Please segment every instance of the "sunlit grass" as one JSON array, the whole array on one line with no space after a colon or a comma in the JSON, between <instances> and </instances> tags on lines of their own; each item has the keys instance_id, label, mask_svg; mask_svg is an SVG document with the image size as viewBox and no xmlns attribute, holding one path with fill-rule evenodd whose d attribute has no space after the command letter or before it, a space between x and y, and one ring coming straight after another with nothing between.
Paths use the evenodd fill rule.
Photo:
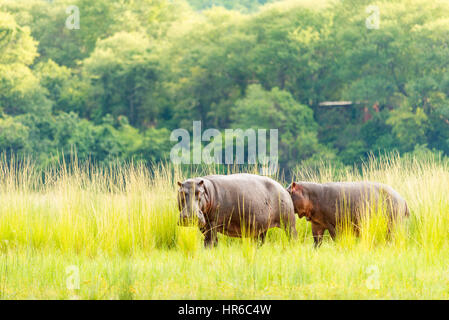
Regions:
<instances>
[{"instance_id":1,"label":"sunlit grass","mask_svg":"<svg viewBox=\"0 0 449 320\"><path fill-rule=\"evenodd\" d=\"M203 249L202 236L197 228L177 226L176 182L187 177L222 170L211 167L186 173L170 165L162 165L146 168L137 164L113 165L107 168L84 164L38 170L32 163L15 160L9 165L3 157L0 166L0 298L5 299L186 299L268 299L272 298L305 299L449 298L449 274L446 269L449 258L449 164L432 159L402 159L394 155L381 159L372 159L360 170L351 169L340 171L324 166L316 171L298 170L294 172L297 180L326 181L379 181L390 185L407 199L411 213L409 220L393 230L390 240L386 239L386 220L381 210L374 210L368 219L362 221L358 238L347 227L333 243L326 234L324 243L318 250L314 249L309 223L303 219L297 221L298 241L290 241L281 229L270 230L263 246L249 239L234 239L219 235L218 248ZM79 270L79 289L67 287L73 266Z\"/></svg>"}]
</instances>

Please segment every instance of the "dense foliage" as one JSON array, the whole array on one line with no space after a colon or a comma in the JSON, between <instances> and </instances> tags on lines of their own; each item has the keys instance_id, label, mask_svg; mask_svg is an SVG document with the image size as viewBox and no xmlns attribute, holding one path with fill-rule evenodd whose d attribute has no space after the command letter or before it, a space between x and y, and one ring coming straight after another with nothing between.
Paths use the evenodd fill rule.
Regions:
<instances>
[{"instance_id":1,"label":"dense foliage","mask_svg":"<svg viewBox=\"0 0 449 320\"><path fill-rule=\"evenodd\" d=\"M0 151L33 156L42 164L53 162L75 149L80 159L90 158L104 164L114 159L156 161L167 157L174 143L170 141L170 132L178 127L192 131L192 121L201 120L203 128L279 128L280 165L288 169L300 162L313 164L323 159L343 164L351 164L365 159L371 152L396 150L402 153L434 151L449 155L449 2L434 0L356 1L285 1L277 2L257 0L236 1L125 0L0 0ZM76 4L80 13L80 29L68 29L65 23L71 13L65 9ZM365 9L374 3L380 10L379 28L367 28L366 21L372 14ZM321 101L352 101L350 105L322 106Z\"/></svg>"}]
</instances>

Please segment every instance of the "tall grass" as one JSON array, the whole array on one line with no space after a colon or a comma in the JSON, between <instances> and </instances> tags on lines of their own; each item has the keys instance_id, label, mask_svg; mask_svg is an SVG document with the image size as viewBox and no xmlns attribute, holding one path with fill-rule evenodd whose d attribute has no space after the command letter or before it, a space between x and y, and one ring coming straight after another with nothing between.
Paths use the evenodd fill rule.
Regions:
<instances>
[{"instance_id":1,"label":"tall grass","mask_svg":"<svg viewBox=\"0 0 449 320\"><path fill-rule=\"evenodd\" d=\"M302 219L297 221L298 241L289 241L281 229L270 230L265 245L259 246L256 242L219 236L219 247L211 249L203 248L201 235L197 229L177 226L176 182L192 175L220 172L224 168L210 167L186 171L168 164L155 165L150 168L137 164L115 164L105 167L75 162L42 169L35 167L31 160L0 159L0 299L36 298L79 299L205 298L296 298L449 298L449 274L446 266L449 259L449 163L436 159L401 158L396 155L370 159L361 169L337 170L326 164L313 171L298 169L293 172L295 179L321 182L370 180L389 184L407 200L411 213L406 225L395 228L391 240L385 240L386 227L380 211L362 223L360 238L350 233L342 233L334 243L327 236L321 248L314 250L309 223ZM79 269L79 290L67 287L68 271L71 265ZM258 172L256 167L245 171Z\"/></svg>"}]
</instances>

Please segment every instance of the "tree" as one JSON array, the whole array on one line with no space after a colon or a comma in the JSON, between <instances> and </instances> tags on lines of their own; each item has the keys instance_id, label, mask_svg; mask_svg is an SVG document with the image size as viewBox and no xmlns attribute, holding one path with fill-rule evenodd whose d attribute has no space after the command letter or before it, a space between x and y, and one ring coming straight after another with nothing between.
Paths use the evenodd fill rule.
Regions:
<instances>
[{"instance_id":1,"label":"tree","mask_svg":"<svg viewBox=\"0 0 449 320\"><path fill-rule=\"evenodd\" d=\"M289 92L275 88L270 91L266 91L259 85L252 85L248 87L247 92L244 98L237 101L232 113L233 127L245 129L249 128L258 129L278 129L279 143L279 159L280 165L284 168L291 168L297 163L303 160L319 155L326 158L333 158L332 151L319 143L317 137L317 130L318 126L313 117L313 112L310 108L295 101Z\"/></svg>"},{"instance_id":2,"label":"tree","mask_svg":"<svg viewBox=\"0 0 449 320\"><path fill-rule=\"evenodd\" d=\"M42 112L50 107L49 102L45 99L44 92L29 66L32 64L37 55L36 43L31 37L29 28L25 27L20 27L11 14L0 12L0 111L13 115L28 112Z\"/></svg>"},{"instance_id":3,"label":"tree","mask_svg":"<svg viewBox=\"0 0 449 320\"><path fill-rule=\"evenodd\" d=\"M58 112L62 111L67 112L76 112L77 114L85 117L87 114L85 107L89 87L87 83L80 78L72 69L64 66L60 66L51 60L44 62L40 62L34 67L34 71L40 83L47 91L46 96L53 104L52 112Z\"/></svg>"},{"instance_id":4,"label":"tree","mask_svg":"<svg viewBox=\"0 0 449 320\"><path fill-rule=\"evenodd\" d=\"M28 140L29 135L29 131L27 127L17 121L12 117L8 116L4 118L0 118L0 150L7 153L7 154L24 155L31 152L31 149Z\"/></svg>"},{"instance_id":5,"label":"tree","mask_svg":"<svg viewBox=\"0 0 449 320\"><path fill-rule=\"evenodd\" d=\"M109 38L100 41L91 56L84 61L83 77L90 81L88 106L90 111L90 117L98 122L106 113L114 116L125 115L133 126L141 126L154 123L157 112L148 97L148 92L151 91L157 76L157 68L156 63L151 55L151 48L149 40L144 34L121 32Z\"/></svg>"}]
</instances>

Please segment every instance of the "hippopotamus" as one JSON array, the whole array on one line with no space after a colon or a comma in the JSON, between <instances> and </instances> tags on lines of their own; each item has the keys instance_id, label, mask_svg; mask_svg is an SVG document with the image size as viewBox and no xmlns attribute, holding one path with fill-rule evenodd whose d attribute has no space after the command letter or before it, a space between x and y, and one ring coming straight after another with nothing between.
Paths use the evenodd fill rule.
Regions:
<instances>
[{"instance_id":1,"label":"hippopotamus","mask_svg":"<svg viewBox=\"0 0 449 320\"><path fill-rule=\"evenodd\" d=\"M179 225L185 226L190 224L192 220L196 220L204 236L204 246L217 246L217 232L233 237L250 237L257 238L263 243L268 229L275 227L280 227L286 230L288 236L296 238L296 219L291 198L287 191L277 182L268 177L242 173L243 174L219 175L211 175L189 179L183 182L178 182L179 187L178 196L178 205L180 212Z\"/></svg>"},{"instance_id":2,"label":"hippopotamus","mask_svg":"<svg viewBox=\"0 0 449 320\"><path fill-rule=\"evenodd\" d=\"M321 244L324 231L327 229L332 239L335 239L337 222L342 221L346 221L353 225L355 234L359 236L359 230L361 215L366 214L372 209L376 210L380 207L382 211L386 213L388 221L388 232L389 234L393 222L409 216L409 210L406 202L399 193L389 186L384 184L373 182L339 182L329 183L293 182L287 189L288 193L290 194L294 205L295 211L300 218L305 217L312 225L312 231L315 248Z\"/></svg>"}]
</instances>

